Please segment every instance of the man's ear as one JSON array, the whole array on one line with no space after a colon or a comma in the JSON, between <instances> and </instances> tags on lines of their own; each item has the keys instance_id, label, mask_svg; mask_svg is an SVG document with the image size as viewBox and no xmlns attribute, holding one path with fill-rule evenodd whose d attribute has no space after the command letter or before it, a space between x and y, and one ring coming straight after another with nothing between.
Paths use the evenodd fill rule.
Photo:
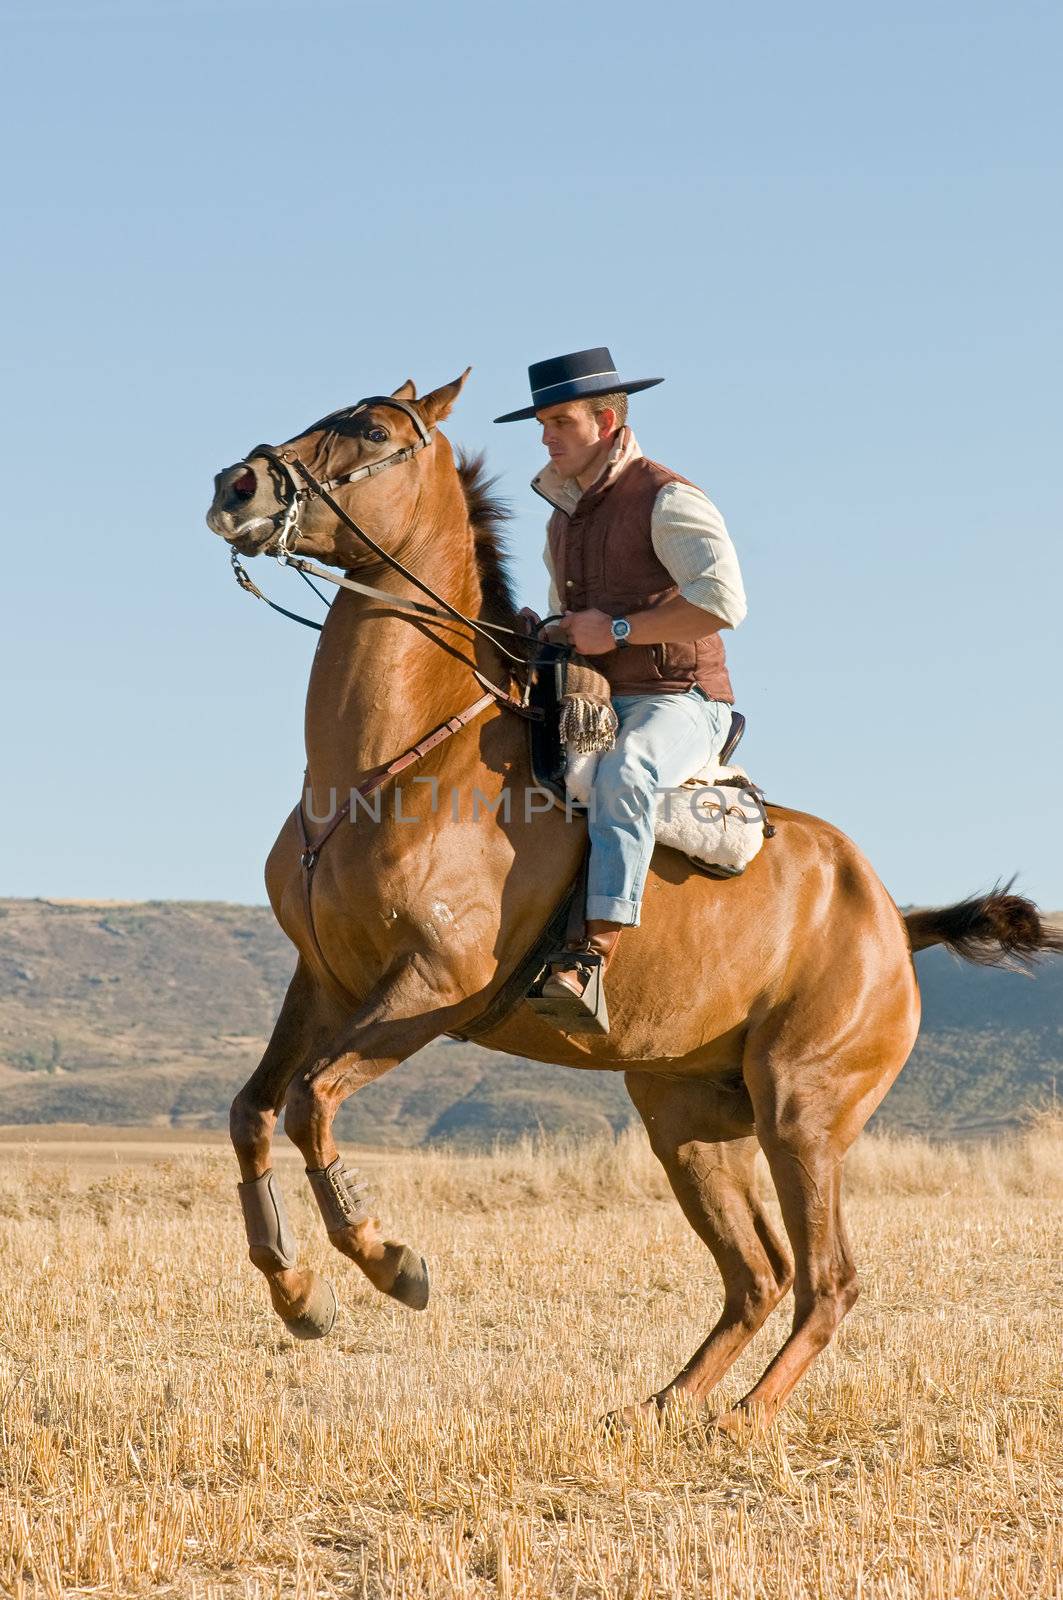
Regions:
<instances>
[{"instance_id":1,"label":"man's ear","mask_svg":"<svg viewBox=\"0 0 1063 1600\"><path fill-rule=\"evenodd\" d=\"M433 391L418 401L418 406L427 425L431 428L449 416L464 386L466 380L471 370L469 366L463 374L452 382Z\"/></svg>"},{"instance_id":2,"label":"man's ear","mask_svg":"<svg viewBox=\"0 0 1063 1600\"><path fill-rule=\"evenodd\" d=\"M411 401L416 399L416 387L414 381L408 377L396 390L392 392L392 397L400 400Z\"/></svg>"},{"instance_id":3,"label":"man's ear","mask_svg":"<svg viewBox=\"0 0 1063 1600\"><path fill-rule=\"evenodd\" d=\"M596 413L595 419L597 423L599 438L604 439L612 435L618 429L618 420L616 412L611 408L607 407Z\"/></svg>"}]
</instances>

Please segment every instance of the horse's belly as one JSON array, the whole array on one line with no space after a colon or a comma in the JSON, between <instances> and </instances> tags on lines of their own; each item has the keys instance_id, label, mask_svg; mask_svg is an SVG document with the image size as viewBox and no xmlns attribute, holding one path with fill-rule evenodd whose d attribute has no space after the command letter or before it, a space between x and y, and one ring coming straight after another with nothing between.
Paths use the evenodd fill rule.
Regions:
<instances>
[{"instance_id":1,"label":"horse's belly","mask_svg":"<svg viewBox=\"0 0 1063 1600\"><path fill-rule=\"evenodd\" d=\"M709 1038L695 1037L708 1032L703 1015L692 1020L693 1026L683 1031L696 1041L680 1055L668 1054L672 1041L650 1026L629 1026L617 1015L612 1016L609 1035L565 1035L545 1019L525 1007L520 1007L491 1033L475 1040L478 1045L499 1052L516 1054L533 1061L581 1069L623 1071L634 1067L702 1078L709 1076L730 1077L740 1065L745 1026Z\"/></svg>"}]
</instances>

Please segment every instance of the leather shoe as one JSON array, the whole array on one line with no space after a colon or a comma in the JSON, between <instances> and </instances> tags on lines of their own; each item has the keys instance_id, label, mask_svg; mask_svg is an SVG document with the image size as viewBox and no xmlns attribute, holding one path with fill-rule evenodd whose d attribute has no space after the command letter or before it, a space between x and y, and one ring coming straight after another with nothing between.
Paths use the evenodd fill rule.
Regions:
<instances>
[{"instance_id":1,"label":"leather shoe","mask_svg":"<svg viewBox=\"0 0 1063 1600\"><path fill-rule=\"evenodd\" d=\"M569 997L582 998L590 977L589 969L579 961L580 952L589 952L601 956L603 974L607 969L615 949L622 925L611 921L590 918L586 923L587 933L585 940L565 945L563 955L551 958L551 973L543 982L541 992L544 997L558 998ZM571 955L571 963L563 959Z\"/></svg>"}]
</instances>

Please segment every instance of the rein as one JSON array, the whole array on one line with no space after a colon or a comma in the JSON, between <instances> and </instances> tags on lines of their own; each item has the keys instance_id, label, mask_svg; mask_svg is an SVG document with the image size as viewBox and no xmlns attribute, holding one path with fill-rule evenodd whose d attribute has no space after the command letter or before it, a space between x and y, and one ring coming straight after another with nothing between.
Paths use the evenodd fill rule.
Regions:
<instances>
[{"instance_id":1,"label":"rein","mask_svg":"<svg viewBox=\"0 0 1063 1600\"><path fill-rule=\"evenodd\" d=\"M538 657L524 659L490 636L494 632L508 635L525 645L538 646L538 640L506 625L479 622L464 615L375 541L334 499L331 490L374 476L413 457L433 442L434 433L411 405L392 396L371 396L343 414L353 415L371 405L388 405L407 414L417 430L418 440L382 459L320 483L294 451L260 444L244 458L263 457L273 465L289 489L276 549L268 552L283 566L291 566L314 589L311 576L381 601L399 611L443 621L456 621L487 640L503 657L522 668L534 665ZM542 720L542 710L527 703L528 685L522 701L517 701L468 662L471 671L485 691L477 700L435 728L387 764L368 773L352 786L348 800L313 838L308 831L303 795L294 811L301 847L300 863L304 914L310 941L322 971L330 985L346 1003L349 998L322 951L315 926L312 898L313 873L324 845L351 812L354 795L365 798L495 704L527 720ZM313 497L320 498L349 529L394 570L400 573L435 604L411 600L332 572L294 553L302 507ZM261 593L232 548L229 553L233 572L240 587L282 615L320 632L322 625L277 604Z\"/></svg>"},{"instance_id":2,"label":"rein","mask_svg":"<svg viewBox=\"0 0 1063 1600\"><path fill-rule=\"evenodd\" d=\"M339 576L304 557L275 555L279 563L295 571L309 583L310 575L344 589L387 602L390 608L445 621L456 619L482 633L487 629L508 634L525 643L538 642L506 625L487 622L474 622L452 608L447 610L399 596L389 591L365 584L346 576ZM256 598L291 619L320 632L323 625L277 605L257 588L235 551L230 550L230 561L238 584ZM492 640L498 650L520 665L529 664L506 651Z\"/></svg>"}]
</instances>

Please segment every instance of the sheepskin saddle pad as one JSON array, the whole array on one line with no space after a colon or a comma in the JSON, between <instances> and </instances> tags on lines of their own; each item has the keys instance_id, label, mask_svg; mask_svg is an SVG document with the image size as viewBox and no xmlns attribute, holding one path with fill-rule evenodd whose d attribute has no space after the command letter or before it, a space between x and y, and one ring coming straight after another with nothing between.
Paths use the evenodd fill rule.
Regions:
<instances>
[{"instance_id":1,"label":"sheepskin saddle pad","mask_svg":"<svg viewBox=\"0 0 1063 1600\"><path fill-rule=\"evenodd\" d=\"M695 866L712 877L727 878L740 875L759 852L766 838L772 835L761 792L740 766L720 767L715 761L686 780L681 787L658 794L655 833L657 842L687 854ZM588 806L601 751L577 752L569 745L566 754L566 789L572 804Z\"/></svg>"}]
</instances>

